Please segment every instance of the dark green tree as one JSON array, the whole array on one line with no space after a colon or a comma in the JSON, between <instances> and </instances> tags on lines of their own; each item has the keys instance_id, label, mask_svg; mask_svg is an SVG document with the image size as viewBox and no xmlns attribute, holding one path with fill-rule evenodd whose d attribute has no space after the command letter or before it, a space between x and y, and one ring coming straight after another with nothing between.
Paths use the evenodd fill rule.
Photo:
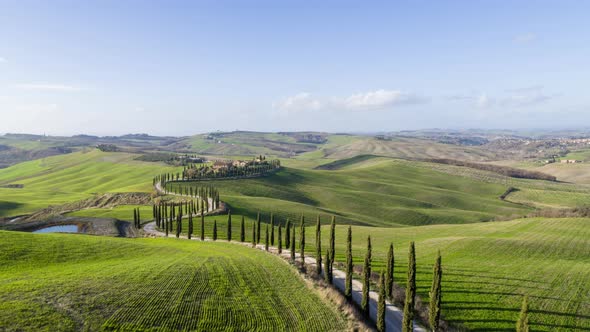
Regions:
<instances>
[{"instance_id":1,"label":"dark green tree","mask_svg":"<svg viewBox=\"0 0 590 332\"><path fill-rule=\"evenodd\" d=\"M528 309L528 296L524 296L523 299L522 305L519 318L516 325L516 332L529 332L529 328Z\"/></svg>"},{"instance_id":2,"label":"dark green tree","mask_svg":"<svg viewBox=\"0 0 590 332\"><path fill-rule=\"evenodd\" d=\"M252 243L252 247L255 247L256 245L256 224L254 221L252 224L252 237L251 241Z\"/></svg>"},{"instance_id":3,"label":"dark green tree","mask_svg":"<svg viewBox=\"0 0 590 332\"><path fill-rule=\"evenodd\" d=\"M300 254L301 262L303 269L305 266L305 222L303 214L301 217L300 228Z\"/></svg>"},{"instance_id":4,"label":"dark green tree","mask_svg":"<svg viewBox=\"0 0 590 332\"><path fill-rule=\"evenodd\" d=\"M135 208L133 209L133 213L134 227L137 228L138 228L137 215L137 209Z\"/></svg>"},{"instance_id":5,"label":"dark green tree","mask_svg":"<svg viewBox=\"0 0 590 332\"><path fill-rule=\"evenodd\" d=\"M387 257L386 278L385 283L385 289L386 297L392 300L393 296L394 274L394 250L393 243L390 243L390 244Z\"/></svg>"},{"instance_id":6,"label":"dark green tree","mask_svg":"<svg viewBox=\"0 0 590 332\"><path fill-rule=\"evenodd\" d=\"M275 225L274 220L274 216L271 212L270 220L271 230L270 241L270 245L273 246L274 246L275 240L275 236L274 231Z\"/></svg>"},{"instance_id":7,"label":"dark green tree","mask_svg":"<svg viewBox=\"0 0 590 332\"><path fill-rule=\"evenodd\" d=\"M321 237L321 233L320 216L318 215L316 223L316 237L315 241L316 245L316 273L321 276L322 270L322 256Z\"/></svg>"},{"instance_id":8,"label":"dark green tree","mask_svg":"<svg viewBox=\"0 0 590 332\"><path fill-rule=\"evenodd\" d=\"M260 243L261 229L261 219L260 212L258 212L257 217L256 226L257 224L257 230L256 235L257 235L256 239L256 243L258 244Z\"/></svg>"},{"instance_id":9,"label":"dark green tree","mask_svg":"<svg viewBox=\"0 0 590 332\"><path fill-rule=\"evenodd\" d=\"M438 331L439 327L441 311L441 304L442 294L441 290L442 274L442 261L441 256L439 251L438 253L433 270L433 280L431 288L429 295L430 296L429 311L429 321L432 331Z\"/></svg>"},{"instance_id":10,"label":"dark green tree","mask_svg":"<svg viewBox=\"0 0 590 332\"><path fill-rule=\"evenodd\" d=\"M286 222L285 233L285 248L289 249L290 247L290 243L291 235L290 237L291 224L289 219L288 218Z\"/></svg>"},{"instance_id":11,"label":"dark green tree","mask_svg":"<svg viewBox=\"0 0 590 332\"><path fill-rule=\"evenodd\" d=\"M190 213L188 219L188 224L189 222L188 229L188 235L187 235L189 240L191 239L193 230L193 217L192 213Z\"/></svg>"},{"instance_id":12,"label":"dark green tree","mask_svg":"<svg viewBox=\"0 0 590 332\"><path fill-rule=\"evenodd\" d=\"M227 235L227 240L230 241L232 240L232 225L231 214L231 210L228 210L228 218Z\"/></svg>"},{"instance_id":13,"label":"dark green tree","mask_svg":"<svg viewBox=\"0 0 590 332\"><path fill-rule=\"evenodd\" d=\"M331 257L330 258L330 266L329 264L330 269L330 273L334 274L333 273L333 267L335 260L335 216L332 216L330 230L330 236L329 249Z\"/></svg>"},{"instance_id":14,"label":"dark green tree","mask_svg":"<svg viewBox=\"0 0 590 332\"><path fill-rule=\"evenodd\" d=\"M347 242L347 253L346 270L345 291L345 295L348 299L352 299L352 288L353 270L352 247L352 233L351 226L348 227Z\"/></svg>"},{"instance_id":15,"label":"dark green tree","mask_svg":"<svg viewBox=\"0 0 590 332\"><path fill-rule=\"evenodd\" d=\"M327 282L325 283L332 284L333 282L333 276L331 271L329 267L331 263L330 260L331 255L329 249L327 249L326 252L326 256L324 260L324 265L325 263L324 270L324 280Z\"/></svg>"},{"instance_id":16,"label":"dark green tree","mask_svg":"<svg viewBox=\"0 0 590 332\"><path fill-rule=\"evenodd\" d=\"M269 249L269 228L268 224L266 224L265 231L265 250L268 251Z\"/></svg>"},{"instance_id":17,"label":"dark green tree","mask_svg":"<svg viewBox=\"0 0 590 332\"><path fill-rule=\"evenodd\" d=\"M217 225L216 220L214 220L213 231L213 240L216 241L217 239Z\"/></svg>"},{"instance_id":18,"label":"dark green tree","mask_svg":"<svg viewBox=\"0 0 590 332\"><path fill-rule=\"evenodd\" d=\"M282 226L283 225L279 224L278 231L278 253L281 254L282 254Z\"/></svg>"},{"instance_id":19,"label":"dark green tree","mask_svg":"<svg viewBox=\"0 0 590 332\"><path fill-rule=\"evenodd\" d=\"M370 235L367 240L367 251L365 257L363 271L363 282L362 297L361 308L364 313L369 317L369 308L370 310L369 302L370 298L369 297L370 288L371 266L371 260L372 252Z\"/></svg>"},{"instance_id":20,"label":"dark green tree","mask_svg":"<svg viewBox=\"0 0 590 332\"><path fill-rule=\"evenodd\" d=\"M201 211L201 215L200 232L200 238L203 242L205 238L205 228L204 217L204 213L205 212Z\"/></svg>"},{"instance_id":21,"label":"dark green tree","mask_svg":"<svg viewBox=\"0 0 590 332\"><path fill-rule=\"evenodd\" d=\"M385 300L386 296L385 289L385 276L382 271L380 275L379 286L379 295L378 299L377 318L377 331L381 332L385 332L385 322L386 304Z\"/></svg>"},{"instance_id":22,"label":"dark green tree","mask_svg":"<svg viewBox=\"0 0 590 332\"><path fill-rule=\"evenodd\" d=\"M180 214L177 216L176 225L176 238L178 238L180 237L181 229L182 216Z\"/></svg>"},{"instance_id":23,"label":"dark green tree","mask_svg":"<svg viewBox=\"0 0 590 332\"><path fill-rule=\"evenodd\" d=\"M295 261L295 256L296 258L295 251L295 234L295 225L292 226L290 245L291 245L290 250L291 248L291 259L294 263Z\"/></svg>"},{"instance_id":24,"label":"dark green tree","mask_svg":"<svg viewBox=\"0 0 590 332\"><path fill-rule=\"evenodd\" d=\"M240 242L245 242L245 220L243 214L241 218L240 231Z\"/></svg>"},{"instance_id":25,"label":"dark green tree","mask_svg":"<svg viewBox=\"0 0 590 332\"><path fill-rule=\"evenodd\" d=\"M410 244L408 256L408 275L407 279L406 292L402 325L402 332L413 332L414 309L415 305L416 283L416 271L415 250L415 246L413 240Z\"/></svg>"}]
</instances>

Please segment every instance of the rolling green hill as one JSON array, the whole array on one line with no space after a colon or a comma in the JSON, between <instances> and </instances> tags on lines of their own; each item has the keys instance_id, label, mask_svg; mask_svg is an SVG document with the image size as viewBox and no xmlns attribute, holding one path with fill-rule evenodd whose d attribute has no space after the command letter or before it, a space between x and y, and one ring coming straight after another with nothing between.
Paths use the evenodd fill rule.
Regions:
<instances>
[{"instance_id":1,"label":"rolling green hill","mask_svg":"<svg viewBox=\"0 0 590 332\"><path fill-rule=\"evenodd\" d=\"M356 267L362 266L366 248L366 238L371 235L373 250L373 271L380 272L384 267L389 243L393 241L395 248L395 282L404 288L407 274L407 248L410 241L416 241L418 281L418 292L423 301L427 301L432 275L432 267L437 251L440 250L443 258L443 316L457 326L463 326L471 330L513 330L524 293L530 297L530 318L533 331L582 330L590 329L590 284L587 279L587 274L590 269L590 218L568 218L558 219L530 218L510 221L457 225L432 225L426 226L389 228L353 226L353 256ZM341 219L337 219L336 238L336 261L342 265L345 261L346 227ZM227 216L207 216L205 222L205 235L210 239L213 234L213 220L217 221L219 240L226 240ZM307 229L306 253L312 257L315 253L315 219L306 219ZM232 219L232 241L239 241L241 215L233 214ZM246 217L245 242L250 243L254 219ZM329 240L329 225L322 228L322 242L325 248ZM199 219L195 219L193 236L199 237ZM269 222L269 215L265 212L261 217L264 223ZM183 235L188 228L186 219L183 224ZM261 225L263 242L266 224ZM275 246L278 242L278 232L275 227ZM329 221L329 216L323 215L323 221ZM299 219L293 223L298 227Z\"/></svg>"},{"instance_id":2,"label":"rolling green hill","mask_svg":"<svg viewBox=\"0 0 590 332\"><path fill-rule=\"evenodd\" d=\"M154 175L164 172L172 172L178 169L160 163L142 162L133 159L138 155L125 153L104 153L92 148L74 153L51 157L22 163L0 170L0 217L29 213L51 205L61 204L90 197L96 193L115 192L152 192L151 182ZM8 188L2 187L11 184L22 184L24 188Z\"/></svg>"},{"instance_id":3,"label":"rolling green hill","mask_svg":"<svg viewBox=\"0 0 590 332\"><path fill-rule=\"evenodd\" d=\"M297 219L302 212L312 219L318 214L334 214L349 223L382 226L417 225L448 223L464 223L490 220L497 216L509 216L515 214L525 214L531 210L523 206L502 201L498 197L508 188L500 183L488 183L460 176L453 176L423 167L416 167L414 162L384 158L379 158L370 164L363 163L357 167L347 167L341 170L327 171L286 168L271 176L255 179L207 182L219 188L223 200L227 202L235 212L253 217L259 211L273 212L282 218Z\"/></svg>"},{"instance_id":4,"label":"rolling green hill","mask_svg":"<svg viewBox=\"0 0 590 332\"><path fill-rule=\"evenodd\" d=\"M187 330L217 330L254 331L340 331L347 327L343 317L322 300L316 292L309 288L291 267L279 258L257 250L230 244L162 239L124 239L71 235L0 232L0 325L4 331L45 331L148 330L158 331Z\"/></svg>"},{"instance_id":5,"label":"rolling green hill","mask_svg":"<svg viewBox=\"0 0 590 332\"><path fill-rule=\"evenodd\" d=\"M432 277L432 268L437 250L441 250L443 265L443 315L450 321L465 325L469 329L481 331L513 331L518 315L523 294L529 294L531 331L569 331L590 329L590 280L588 276L590 263L590 219L522 219L513 221L460 225L436 225L420 227L394 228L353 227L353 253L356 264L361 265L366 249L366 239L369 234L372 238L374 270L378 272L384 265L389 243L394 242L396 261L396 283L404 285L406 279L408 242L416 240L418 293L427 301ZM340 225L337 229L337 261L345 263L346 227ZM323 243L327 243L328 227L323 228ZM313 253L313 240L310 240L308 252ZM314 234L311 227L307 234Z\"/></svg>"}]
</instances>

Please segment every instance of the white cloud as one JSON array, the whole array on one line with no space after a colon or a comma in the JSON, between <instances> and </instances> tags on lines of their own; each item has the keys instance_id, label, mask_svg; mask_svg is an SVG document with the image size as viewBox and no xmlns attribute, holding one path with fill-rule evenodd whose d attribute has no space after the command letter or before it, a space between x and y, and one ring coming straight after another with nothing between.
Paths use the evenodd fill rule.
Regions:
<instances>
[{"instance_id":1,"label":"white cloud","mask_svg":"<svg viewBox=\"0 0 590 332\"><path fill-rule=\"evenodd\" d=\"M516 35L513 39L514 42L520 44L526 44L531 42L535 40L537 37L535 34L531 33L524 33L522 34Z\"/></svg>"},{"instance_id":2,"label":"white cloud","mask_svg":"<svg viewBox=\"0 0 590 332\"><path fill-rule=\"evenodd\" d=\"M306 92L302 92L293 96L288 97L283 100L273 104L273 108L289 112L298 111L316 111L321 109L325 105L320 100L314 97L310 94Z\"/></svg>"},{"instance_id":3,"label":"white cloud","mask_svg":"<svg viewBox=\"0 0 590 332\"><path fill-rule=\"evenodd\" d=\"M57 92L75 92L84 90L83 88L75 86L60 84L38 83L27 83L25 84L20 84L14 85L18 88L30 90L56 91Z\"/></svg>"},{"instance_id":4,"label":"white cloud","mask_svg":"<svg viewBox=\"0 0 590 332\"><path fill-rule=\"evenodd\" d=\"M0 56L0 63L6 62L6 59Z\"/></svg>"},{"instance_id":5,"label":"white cloud","mask_svg":"<svg viewBox=\"0 0 590 332\"><path fill-rule=\"evenodd\" d=\"M381 89L376 91L364 93L355 94L343 100L342 104L344 108L352 110L370 110L383 109L397 105L421 103L426 101L426 99L421 97L400 91L394 90L385 90Z\"/></svg>"},{"instance_id":6,"label":"white cloud","mask_svg":"<svg viewBox=\"0 0 590 332\"><path fill-rule=\"evenodd\" d=\"M273 108L289 112L296 111L342 110L360 111L384 109L399 105L404 105L421 103L429 101L425 98L412 94L396 90L386 90L383 89L379 90L355 94L345 97L340 97L324 98L316 97L306 92L300 93L286 98L273 104Z\"/></svg>"}]
</instances>

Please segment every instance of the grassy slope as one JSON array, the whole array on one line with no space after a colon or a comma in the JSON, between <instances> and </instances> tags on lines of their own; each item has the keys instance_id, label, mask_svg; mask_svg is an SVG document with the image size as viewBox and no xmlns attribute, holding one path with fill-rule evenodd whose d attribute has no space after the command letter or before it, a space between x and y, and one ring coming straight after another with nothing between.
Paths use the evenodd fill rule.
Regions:
<instances>
[{"instance_id":1,"label":"grassy slope","mask_svg":"<svg viewBox=\"0 0 590 332\"><path fill-rule=\"evenodd\" d=\"M121 239L71 235L0 232L0 325L7 331L30 330L62 331L112 329L136 330L148 328L161 331L185 329L198 330L219 330L231 326L237 330L273 331L277 330L342 330L345 326L343 319L329 307L279 258L248 248L223 243L202 243L164 239Z\"/></svg>"},{"instance_id":2,"label":"grassy slope","mask_svg":"<svg viewBox=\"0 0 590 332\"><path fill-rule=\"evenodd\" d=\"M496 157L493 153L474 147L470 147L444 144L422 139L401 137L390 140L380 140L370 137L355 137L355 139L347 142L342 142L324 148L324 157L334 159L341 159L368 154L400 158L446 158L477 161L490 159Z\"/></svg>"},{"instance_id":3,"label":"grassy slope","mask_svg":"<svg viewBox=\"0 0 590 332\"><path fill-rule=\"evenodd\" d=\"M16 189L0 188L0 216L7 216L28 213L55 204L60 204L85 198L97 193L112 192L151 192L151 180L153 176L162 172L175 170L163 164L134 161L136 155L124 153L104 153L94 149L87 152L79 152L22 163L5 169L0 169L0 185L15 183L24 185L23 189Z\"/></svg>"},{"instance_id":4,"label":"grassy slope","mask_svg":"<svg viewBox=\"0 0 590 332\"><path fill-rule=\"evenodd\" d=\"M302 149L308 150L315 144L303 143L299 143L292 137L275 133L243 132L229 132L227 133L214 133L215 139L207 139L208 134L197 135L187 138L184 142L194 150L202 154L234 156L250 156L262 154L270 156L275 156L279 155L284 156L291 154L289 152Z\"/></svg>"},{"instance_id":5,"label":"grassy slope","mask_svg":"<svg viewBox=\"0 0 590 332\"><path fill-rule=\"evenodd\" d=\"M553 331L560 330L590 329L590 280L587 275L590 270L590 219L525 219L507 222L461 225L437 225L415 228L383 228L353 227L353 250L356 264L361 264L366 248L366 236L372 236L374 264L378 272L384 263L388 244L392 241L396 249L396 283L405 284L408 241L416 241L418 268L418 291L426 300L431 281L432 267L437 250L441 250L444 268L443 285L443 314L452 321L464 322L467 327L476 330L513 330L518 315L522 294L530 294L531 321L533 330ZM344 262L346 227L337 227L337 261ZM327 243L328 228L323 228L323 243ZM308 235L314 232L309 228Z\"/></svg>"},{"instance_id":6,"label":"grassy slope","mask_svg":"<svg viewBox=\"0 0 590 332\"><path fill-rule=\"evenodd\" d=\"M216 181L211 183L219 188L224 201L228 202L237 213L254 216L257 211L274 212L282 218L297 218L302 212L312 219L319 213L335 214L344 220L358 224L383 226L420 225L435 223L461 223L492 219L496 215L522 214L529 211L521 206L501 201L498 197L508 188L501 184L483 182L459 176L452 176L426 168L415 167L414 163L398 160L380 158L377 162L336 171L301 170L287 168L269 177L254 179L231 181Z\"/></svg>"},{"instance_id":7,"label":"grassy slope","mask_svg":"<svg viewBox=\"0 0 590 332\"><path fill-rule=\"evenodd\" d=\"M508 201L524 204L538 208L568 208L586 206L590 205L590 186L578 183L554 182L511 178L493 173L476 170L464 167L457 167L445 165L428 163L418 163L414 166L435 170L455 176L461 176L474 179L479 181L491 183L498 183L519 189L507 197ZM549 169L543 167L534 169L550 174L552 173ZM579 166L572 164L568 165L554 164L558 168L565 165L567 169L571 169L567 166ZM563 179L558 176L558 181ZM510 165L507 162L502 165Z\"/></svg>"},{"instance_id":8,"label":"grassy slope","mask_svg":"<svg viewBox=\"0 0 590 332\"><path fill-rule=\"evenodd\" d=\"M419 227L382 228L353 226L353 253L355 265L361 266L365 253L367 235L372 237L374 271L379 272L384 266L388 244L393 241L395 248L395 279L398 284L405 285L408 241L416 241L418 268L418 293L427 302L434 259L438 250L442 252L444 269L443 286L443 314L449 320L475 330L513 330L518 314L522 294L530 295L532 328L536 331L590 329L590 284L587 277L590 270L590 219L546 219L538 218L500 222L459 225L434 225ZM205 236L213 237L213 220L217 221L219 239L227 239L227 216L212 216L205 219ZM338 226L336 234L337 262L345 262L346 226ZM315 252L315 226L306 229L306 253L313 256ZM239 240L241 215L232 215L232 241ZM251 242L253 219L246 217L245 242ZM328 242L329 226L324 226L322 230L322 241L324 248ZM199 219L195 219L194 230L195 238L200 234ZM263 243L266 224L261 225L261 239ZM275 227L275 245L278 245L278 229ZM186 219L183 224L184 234L189 227ZM261 220L268 223L269 217L266 213ZM314 224L315 220L308 220L307 225Z\"/></svg>"}]
</instances>

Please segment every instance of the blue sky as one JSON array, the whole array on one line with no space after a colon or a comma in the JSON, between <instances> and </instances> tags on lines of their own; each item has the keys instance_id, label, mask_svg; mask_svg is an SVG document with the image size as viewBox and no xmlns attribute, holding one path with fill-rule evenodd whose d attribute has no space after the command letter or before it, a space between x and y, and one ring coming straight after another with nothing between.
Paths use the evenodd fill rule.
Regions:
<instances>
[{"instance_id":1,"label":"blue sky","mask_svg":"<svg viewBox=\"0 0 590 332\"><path fill-rule=\"evenodd\" d=\"M590 96L587 91L590 74L590 26L587 22L590 2L580 1L277 1L0 1L0 128L0 132L23 132L57 134L117 134L144 132L161 135L183 135L216 130L314 130L347 132L435 128L557 128L587 126L590 115Z\"/></svg>"}]
</instances>

